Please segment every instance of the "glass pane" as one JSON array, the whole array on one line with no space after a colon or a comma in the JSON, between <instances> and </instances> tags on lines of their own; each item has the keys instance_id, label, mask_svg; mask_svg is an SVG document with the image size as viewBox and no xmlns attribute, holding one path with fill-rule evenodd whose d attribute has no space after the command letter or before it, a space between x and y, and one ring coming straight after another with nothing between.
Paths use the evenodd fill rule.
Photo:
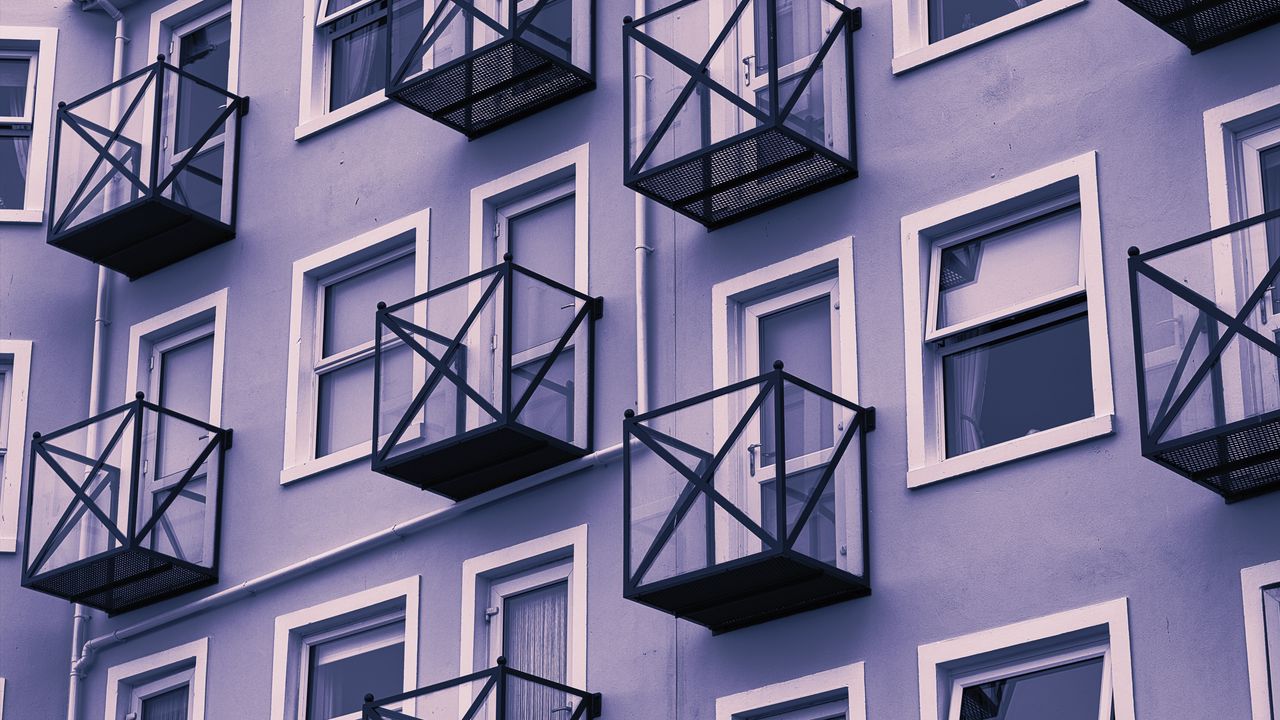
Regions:
<instances>
[{"instance_id":1,"label":"glass pane","mask_svg":"<svg viewBox=\"0 0 1280 720\"><path fill-rule=\"evenodd\" d=\"M414 256L410 254L381 264L338 282L327 285L324 290L323 344L322 353L326 357L371 341L373 336L377 303L382 300L390 304L412 297L414 289Z\"/></svg>"},{"instance_id":2,"label":"glass pane","mask_svg":"<svg viewBox=\"0 0 1280 720\"><path fill-rule=\"evenodd\" d=\"M811 703L807 702L798 707L792 703L788 703L788 708L781 710L769 710L759 714L753 713L742 720L846 720L848 705L847 697L834 701L819 701Z\"/></svg>"},{"instance_id":3,"label":"glass pane","mask_svg":"<svg viewBox=\"0 0 1280 720\"><path fill-rule=\"evenodd\" d=\"M783 360L786 372L827 390L831 389L833 373L832 364L831 309L828 295L761 317L759 323L759 366L762 372L770 370L775 360ZM818 400L816 396L797 390L784 394L786 445L789 449L814 445L805 438L816 434L823 449L833 445L833 424L831 403L816 404L805 400ZM776 453L776 433L773 413L761 413L762 465L773 465ZM789 457L796 457L796 453L788 451Z\"/></svg>"},{"instance_id":4,"label":"glass pane","mask_svg":"<svg viewBox=\"0 0 1280 720\"><path fill-rule=\"evenodd\" d=\"M1087 316L1081 315L985 345L943 357L943 373L947 455L951 457L1089 417L1093 412Z\"/></svg>"},{"instance_id":5,"label":"glass pane","mask_svg":"<svg viewBox=\"0 0 1280 720\"><path fill-rule=\"evenodd\" d=\"M369 357L335 370L320 375L317 414L317 458L370 440L372 431L373 395L373 357ZM387 433L394 429L406 411L411 398L413 352L405 345L398 345L384 351L382 370L383 381L380 426L380 432Z\"/></svg>"},{"instance_id":6,"label":"glass pane","mask_svg":"<svg viewBox=\"0 0 1280 720\"><path fill-rule=\"evenodd\" d=\"M25 201L26 182L31 140L29 134L17 134L13 135L0 135L0 209L23 209Z\"/></svg>"},{"instance_id":7,"label":"glass pane","mask_svg":"<svg viewBox=\"0 0 1280 720\"><path fill-rule=\"evenodd\" d=\"M339 27L364 22L370 13L376 14L382 12L376 4L335 22L334 32L342 32L332 40L330 63L330 110L335 110L384 88L386 77L386 17L381 17L357 29L345 32Z\"/></svg>"},{"instance_id":8,"label":"glass pane","mask_svg":"<svg viewBox=\"0 0 1280 720\"><path fill-rule=\"evenodd\" d=\"M23 117L25 113L31 60L23 58L6 58L0 60L0 116L11 117Z\"/></svg>"},{"instance_id":9,"label":"glass pane","mask_svg":"<svg viewBox=\"0 0 1280 720\"><path fill-rule=\"evenodd\" d=\"M230 56L231 20L228 15L181 37L178 44L178 67L218 88L227 88ZM180 151L191 147L208 128L212 120L220 115L228 99L184 79L179 84L177 118L177 133L176 150Z\"/></svg>"},{"instance_id":10,"label":"glass pane","mask_svg":"<svg viewBox=\"0 0 1280 720\"><path fill-rule=\"evenodd\" d=\"M541 678L558 682L565 682L567 657L568 581L561 581L547 586L503 598L503 652L510 667L527 672ZM513 685L508 700L507 720L540 720L555 717L553 710L565 704L565 694L540 685L523 683Z\"/></svg>"},{"instance_id":11,"label":"glass pane","mask_svg":"<svg viewBox=\"0 0 1280 720\"><path fill-rule=\"evenodd\" d=\"M1263 598L1264 621L1267 646L1267 650L1271 704L1273 708L1273 720L1280 720L1280 694L1280 636L1280 587L1271 587L1262 591Z\"/></svg>"},{"instance_id":12,"label":"glass pane","mask_svg":"<svg viewBox=\"0 0 1280 720\"><path fill-rule=\"evenodd\" d=\"M1089 660L965 688L961 702L960 720L1084 720L1098 720L1101 697L1103 658Z\"/></svg>"},{"instance_id":13,"label":"glass pane","mask_svg":"<svg viewBox=\"0 0 1280 720\"><path fill-rule=\"evenodd\" d=\"M357 4L361 0L320 0L322 8L321 16L331 15Z\"/></svg>"},{"instance_id":14,"label":"glass pane","mask_svg":"<svg viewBox=\"0 0 1280 720\"><path fill-rule=\"evenodd\" d=\"M1080 213L1077 207L995 233L948 247L942 250L938 292L938 329L971 320L1079 284L1079 266Z\"/></svg>"},{"instance_id":15,"label":"glass pane","mask_svg":"<svg viewBox=\"0 0 1280 720\"><path fill-rule=\"evenodd\" d=\"M575 196L569 196L512 218L508 222L509 250L515 263L571 287L574 283L575 235ZM518 354L547 343L557 341L563 334L577 309L574 299L562 291L525 276L518 276L513 301L512 353Z\"/></svg>"},{"instance_id":16,"label":"glass pane","mask_svg":"<svg viewBox=\"0 0 1280 720\"><path fill-rule=\"evenodd\" d=\"M1262 183L1264 198L1264 211L1269 211L1280 209L1280 146L1276 146L1263 151L1260 155L1260 161L1262 176Z\"/></svg>"},{"instance_id":17,"label":"glass pane","mask_svg":"<svg viewBox=\"0 0 1280 720\"><path fill-rule=\"evenodd\" d=\"M936 42L951 36L1006 15L1036 2L1038 0L929 0L929 11L930 42Z\"/></svg>"},{"instance_id":18,"label":"glass pane","mask_svg":"<svg viewBox=\"0 0 1280 720\"><path fill-rule=\"evenodd\" d=\"M160 382L158 404L170 410L204 421L209 420L214 345L213 336L209 335L163 353L159 361ZM190 468L190 462L208 442L208 433L202 428L161 415L159 419L156 481L176 481Z\"/></svg>"},{"instance_id":19,"label":"glass pane","mask_svg":"<svg viewBox=\"0 0 1280 720\"><path fill-rule=\"evenodd\" d=\"M796 541L796 551L835 566L837 549L836 532L836 479L832 478L826 485L816 507L805 524L803 531ZM828 465L823 465L801 472L789 472L786 478L786 493L787 533L791 532ZM762 527L772 529L776 527L777 519L776 481L771 480L761 484Z\"/></svg>"},{"instance_id":20,"label":"glass pane","mask_svg":"<svg viewBox=\"0 0 1280 720\"><path fill-rule=\"evenodd\" d=\"M141 704L141 715L140 720L186 720L188 716L188 686L184 685L143 700Z\"/></svg>"},{"instance_id":21,"label":"glass pane","mask_svg":"<svg viewBox=\"0 0 1280 720\"><path fill-rule=\"evenodd\" d=\"M308 680L306 720L327 720L361 710L366 692L380 698L400 693L403 689L405 647L403 641L362 652L353 651L353 647L370 641L370 635L386 633L383 627L312 646L309 659L310 669ZM403 623L398 623L399 632L403 635Z\"/></svg>"},{"instance_id":22,"label":"glass pane","mask_svg":"<svg viewBox=\"0 0 1280 720\"><path fill-rule=\"evenodd\" d=\"M818 51L823 38L821 23L822 0L776 0L776 30L778 55L781 68L812 55ZM754 38L756 54L756 75L764 75L770 70L768 38L769 22L768 14L770 2L755 2Z\"/></svg>"}]
</instances>

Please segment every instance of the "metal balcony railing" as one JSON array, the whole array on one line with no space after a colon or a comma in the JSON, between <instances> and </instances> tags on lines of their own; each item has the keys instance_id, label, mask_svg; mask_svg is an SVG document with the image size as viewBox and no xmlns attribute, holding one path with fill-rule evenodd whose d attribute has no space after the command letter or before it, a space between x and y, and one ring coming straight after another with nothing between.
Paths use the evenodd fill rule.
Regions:
<instances>
[{"instance_id":1,"label":"metal balcony railing","mask_svg":"<svg viewBox=\"0 0 1280 720\"><path fill-rule=\"evenodd\" d=\"M137 400L52 433L32 436L22 586L115 614L153 603L217 582L219 521L224 454L231 444L231 432L147 402L139 392Z\"/></svg>"},{"instance_id":2,"label":"metal balcony railing","mask_svg":"<svg viewBox=\"0 0 1280 720\"><path fill-rule=\"evenodd\" d=\"M721 0L680 0L647 16L624 24L625 185L713 229L819 190L856 177L852 33L861 26L861 12L831 0L738 0L727 5Z\"/></svg>"},{"instance_id":3,"label":"metal balcony railing","mask_svg":"<svg viewBox=\"0 0 1280 720\"><path fill-rule=\"evenodd\" d=\"M625 597L723 632L870 593L866 493L866 433L874 429L874 410L850 402L787 373L776 363L772 372L644 414L628 414L624 424L624 511Z\"/></svg>"},{"instance_id":4,"label":"metal balcony railing","mask_svg":"<svg viewBox=\"0 0 1280 720\"><path fill-rule=\"evenodd\" d=\"M231 94L165 62L161 60L72 103L59 105L55 138L48 243L137 279L234 237L241 118L247 111L248 99Z\"/></svg>"},{"instance_id":5,"label":"metal balcony railing","mask_svg":"<svg viewBox=\"0 0 1280 720\"><path fill-rule=\"evenodd\" d=\"M1185 45L1194 53L1208 49L1248 34L1280 21L1280 0L1119 0L1125 5Z\"/></svg>"},{"instance_id":6,"label":"metal balcony railing","mask_svg":"<svg viewBox=\"0 0 1280 720\"><path fill-rule=\"evenodd\" d=\"M421 0L392 0L389 25L387 96L474 139L538 111L594 89L594 0L445 0L435 5L424 25L398 30L396 23L421 22Z\"/></svg>"},{"instance_id":7,"label":"metal balcony railing","mask_svg":"<svg viewBox=\"0 0 1280 720\"><path fill-rule=\"evenodd\" d=\"M461 720L590 720L601 716L602 694L587 692L510 667L504 657L499 657L496 666L454 679L382 699L375 699L373 695L366 695L362 711L362 720L418 720L454 718Z\"/></svg>"},{"instance_id":8,"label":"metal balcony railing","mask_svg":"<svg viewBox=\"0 0 1280 720\"><path fill-rule=\"evenodd\" d=\"M1130 248L1129 266L1143 455L1223 496L1229 502L1280 488L1280 297L1275 283L1280 271L1280 214L1277 210L1146 253Z\"/></svg>"},{"instance_id":9,"label":"metal balcony railing","mask_svg":"<svg viewBox=\"0 0 1280 720\"><path fill-rule=\"evenodd\" d=\"M592 411L594 322L602 316L603 298L594 298L516 264L507 258L504 262L392 306L378 305L375 347L375 384L372 470L459 501L590 453L593 446Z\"/></svg>"}]
</instances>

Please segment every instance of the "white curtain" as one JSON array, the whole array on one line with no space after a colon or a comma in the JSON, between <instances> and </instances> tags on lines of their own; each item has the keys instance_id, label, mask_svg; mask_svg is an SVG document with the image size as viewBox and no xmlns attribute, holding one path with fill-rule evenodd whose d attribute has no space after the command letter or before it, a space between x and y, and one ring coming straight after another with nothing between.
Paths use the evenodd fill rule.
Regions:
<instances>
[{"instance_id":1,"label":"white curtain","mask_svg":"<svg viewBox=\"0 0 1280 720\"><path fill-rule=\"evenodd\" d=\"M187 720L188 714L188 689L185 685L144 700L142 706L141 720Z\"/></svg>"},{"instance_id":2,"label":"white curtain","mask_svg":"<svg viewBox=\"0 0 1280 720\"><path fill-rule=\"evenodd\" d=\"M948 405L947 432L950 440L948 454L958 455L979 449L984 446L983 434L979 422L983 410L988 362L988 350L977 349L972 351L957 353L948 360L952 364L951 381L952 387L947 390L951 400Z\"/></svg>"},{"instance_id":3,"label":"white curtain","mask_svg":"<svg viewBox=\"0 0 1280 720\"><path fill-rule=\"evenodd\" d=\"M508 597L504 601L503 645L509 666L545 679L563 683L566 679L567 647L567 604L568 582L560 582L549 586ZM523 680L511 678L507 689L508 705L507 720L549 720L556 717L551 711L566 704L567 699L564 693Z\"/></svg>"},{"instance_id":4,"label":"white curtain","mask_svg":"<svg viewBox=\"0 0 1280 720\"><path fill-rule=\"evenodd\" d=\"M29 155L31 140L29 135L14 137L14 147L17 160L17 167L19 175L25 185L28 171ZM5 111L5 115L14 116L21 114L23 110L22 99L19 95L12 95Z\"/></svg>"},{"instance_id":5,"label":"white curtain","mask_svg":"<svg viewBox=\"0 0 1280 720\"><path fill-rule=\"evenodd\" d=\"M378 64L378 56L382 51L380 40L385 27L374 24L356 31L344 37L341 42L345 45L346 62L339 68L344 75L334 80L342 89L343 104L359 99L373 90L369 82L376 80L377 86L381 86L381 78L371 78L372 72Z\"/></svg>"}]
</instances>

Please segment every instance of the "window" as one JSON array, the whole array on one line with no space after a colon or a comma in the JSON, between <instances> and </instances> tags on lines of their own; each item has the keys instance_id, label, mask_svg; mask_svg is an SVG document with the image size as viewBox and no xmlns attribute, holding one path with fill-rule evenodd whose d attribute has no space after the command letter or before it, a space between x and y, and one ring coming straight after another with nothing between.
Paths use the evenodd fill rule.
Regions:
<instances>
[{"instance_id":1,"label":"window","mask_svg":"<svg viewBox=\"0 0 1280 720\"><path fill-rule=\"evenodd\" d=\"M1103 292L1094 156L1090 154L903 219L904 303L907 327L921 327L920 335L908 339L909 486L918 486L1111 432L1113 408Z\"/></svg>"},{"instance_id":2,"label":"window","mask_svg":"<svg viewBox=\"0 0 1280 720\"><path fill-rule=\"evenodd\" d=\"M893 0L894 50L892 69L895 74L915 68L1081 4L1087 0Z\"/></svg>"},{"instance_id":3,"label":"window","mask_svg":"<svg viewBox=\"0 0 1280 720\"><path fill-rule=\"evenodd\" d=\"M1133 720L1134 714L1126 600L1121 599L923 646L919 649L921 688L921 720L1038 720L1045 717L1045 707L1053 707L1056 720Z\"/></svg>"},{"instance_id":4,"label":"window","mask_svg":"<svg viewBox=\"0 0 1280 720\"><path fill-rule=\"evenodd\" d=\"M717 699L715 720L866 720L864 693L864 668L862 662L848 666L834 669Z\"/></svg>"},{"instance_id":5,"label":"window","mask_svg":"<svg viewBox=\"0 0 1280 720\"><path fill-rule=\"evenodd\" d=\"M0 26L0 222L42 222L46 175L53 110L52 92L57 29Z\"/></svg>"},{"instance_id":6,"label":"window","mask_svg":"<svg viewBox=\"0 0 1280 720\"><path fill-rule=\"evenodd\" d=\"M373 402L369 389L373 386L374 316L378 302L394 303L426 291L426 272L429 213L425 210L295 262L291 325L290 372L286 410L286 464L281 482L290 481L368 456L371 441ZM399 340L389 336L383 339L385 353L381 403L382 427L393 428L410 405L414 377L425 376L426 368Z\"/></svg>"},{"instance_id":7,"label":"window","mask_svg":"<svg viewBox=\"0 0 1280 720\"><path fill-rule=\"evenodd\" d=\"M1280 720L1280 560L1246 568L1241 571L1247 657L1252 709L1251 720Z\"/></svg>"},{"instance_id":8,"label":"window","mask_svg":"<svg viewBox=\"0 0 1280 720\"><path fill-rule=\"evenodd\" d=\"M20 490L22 483L23 458L26 439L27 399L29 384L32 345L30 341L0 340L0 552L14 552L16 548Z\"/></svg>"},{"instance_id":9,"label":"window","mask_svg":"<svg viewBox=\"0 0 1280 720\"><path fill-rule=\"evenodd\" d=\"M107 700L105 717L111 720L203 720L205 713L205 684L208 649L208 637L200 640L109 668L107 679Z\"/></svg>"},{"instance_id":10,"label":"window","mask_svg":"<svg viewBox=\"0 0 1280 720\"><path fill-rule=\"evenodd\" d=\"M275 628L275 665L273 673L271 720L358 720L366 692L380 699L416 687L418 647L419 578L415 576L277 617ZM403 712L414 713L413 701L391 706Z\"/></svg>"}]
</instances>

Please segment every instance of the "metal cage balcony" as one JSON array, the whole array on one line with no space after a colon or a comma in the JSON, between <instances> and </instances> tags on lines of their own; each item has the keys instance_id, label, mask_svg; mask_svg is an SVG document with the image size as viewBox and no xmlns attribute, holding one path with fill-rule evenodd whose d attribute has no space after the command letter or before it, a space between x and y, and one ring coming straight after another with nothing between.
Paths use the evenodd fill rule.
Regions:
<instances>
[{"instance_id":1,"label":"metal cage balcony","mask_svg":"<svg viewBox=\"0 0 1280 720\"><path fill-rule=\"evenodd\" d=\"M787 373L776 362L775 371L638 416L628 411L624 426L624 513L625 597L708 627L718 633L870 594L866 493L866 433L874 428L874 408L863 408Z\"/></svg>"},{"instance_id":2,"label":"metal cage balcony","mask_svg":"<svg viewBox=\"0 0 1280 720\"><path fill-rule=\"evenodd\" d=\"M861 27L861 12L831 0L680 0L645 17L624 23L625 131L625 185L713 229L856 177L852 33Z\"/></svg>"},{"instance_id":3,"label":"metal cage balcony","mask_svg":"<svg viewBox=\"0 0 1280 720\"><path fill-rule=\"evenodd\" d=\"M22 586L115 614L150 604L217 582L220 503L224 454L231 444L231 432L147 402L139 392L137 400L52 433L32 436Z\"/></svg>"},{"instance_id":4,"label":"metal cage balcony","mask_svg":"<svg viewBox=\"0 0 1280 720\"><path fill-rule=\"evenodd\" d=\"M456 500L471 497L529 475L586 455L593 447L594 322L602 316L603 298L594 298L507 260L502 263L389 307L379 303L375 344L375 381L372 470Z\"/></svg>"},{"instance_id":5,"label":"metal cage balcony","mask_svg":"<svg viewBox=\"0 0 1280 720\"><path fill-rule=\"evenodd\" d=\"M499 657L496 666L454 679L381 699L366 694L362 712L362 720L417 720L455 718L462 720L531 720L535 719L590 720L601 716L602 694L588 692L509 667L504 657Z\"/></svg>"},{"instance_id":6,"label":"metal cage balcony","mask_svg":"<svg viewBox=\"0 0 1280 720\"><path fill-rule=\"evenodd\" d=\"M1280 300L1275 281L1280 272L1280 209L1146 253L1130 248L1129 266L1143 455L1223 496L1228 503L1280 488Z\"/></svg>"},{"instance_id":7,"label":"metal cage balcony","mask_svg":"<svg viewBox=\"0 0 1280 720\"><path fill-rule=\"evenodd\" d=\"M594 89L594 0L444 0L434 6L424 24L421 19L424 7L422 0L392 0L388 23L387 96L474 139L538 111Z\"/></svg>"},{"instance_id":8,"label":"metal cage balcony","mask_svg":"<svg viewBox=\"0 0 1280 720\"><path fill-rule=\"evenodd\" d=\"M1194 53L1214 47L1280 21L1280 0L1120 0L1123 4L1185 45Z\"/></svg>"},{"instance_id":9,"label":"metal cage balcony","mask_svg":"<svg viewBox=\"0 0 1280 720\"><path fill-rule=\"evenodd\" d=\"M234 238L240 127L249 102L161 60L70 104L59 104L53 158L54 178L50 201L49 244L136 279Z\"/></svg>"}]
</instances>

